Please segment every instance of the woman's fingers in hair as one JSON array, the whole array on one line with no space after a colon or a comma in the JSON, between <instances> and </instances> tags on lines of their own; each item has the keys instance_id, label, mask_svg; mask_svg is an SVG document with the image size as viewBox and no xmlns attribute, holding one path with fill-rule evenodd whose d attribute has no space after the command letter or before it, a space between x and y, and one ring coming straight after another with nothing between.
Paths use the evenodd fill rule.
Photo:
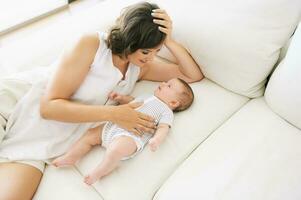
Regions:
<instances>
[{"instance_id":1,"label":"woman's fingers in hair","mask_svg":"<svg viewBox=\"0 0 301 200\"><path fill-rule=\"evenodd\" d=\"M159 13L153 12L152 15L154 18L162 19L167 21L171 21L170 17L166 14L168 13Z\"/></svg>"},{"instance_id":2,"label":"woman's fingers in hair","mask_svg":"<svg viewBox=\"0 0 301 200\"><path fill-rule=\"evenodd\" d=\"M169 22L165 20L161 20L156 19L152 20L155 21L153 22L161 26L166 28L170 28L171 26L170 22Z\"/></svg>"},{"instance_id":3,"label":"woman's fingers in hair","mask_svg":"<svg viewBox=\"0 0 301 200\"><path fill-rule=\"evenodd\" d=\"M165 13L167 12L163 9L159 9L161 8L157 9L153 9L152 12L161 13Z\"/></svg>"},{"instance_id":4,"label":"woman's fingers in hair","mask_svg":"<svg viewBox=\"0 0 301 200\"><path fill-rule=\"evenodd\" d=\"M154 9L152 15L154 18L153 22L159 25L159 30L166 34L169 34L172 28L172 22L170 18L166 12L162 9Z\"/></svg>"},{"instance_id":5,"label":"woman's fingers in hair","mask_svg":"<svg viewBox=\"0 0 301 200\"><path fill-rule=\"evenodd\" d=\"M158 27L160 31L168 35L169 33L169 29L165 28L161 26Z\"/></svg>"}]
</instances>

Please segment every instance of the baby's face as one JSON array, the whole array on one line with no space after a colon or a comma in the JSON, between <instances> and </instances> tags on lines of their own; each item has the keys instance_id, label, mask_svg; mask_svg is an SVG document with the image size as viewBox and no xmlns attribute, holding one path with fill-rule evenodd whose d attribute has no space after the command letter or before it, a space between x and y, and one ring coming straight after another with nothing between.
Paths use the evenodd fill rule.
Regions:
<instances>
[{"instance_id":1,"label":"baby's face","mask_svg":"<svg viewBox=\"0 0 301 200\"><path fill-rule=\"evenodd\" d=\"M155 91L155 96L156 96L166 103L168 103L172 101L178 101L179 97L179 93L180 95L182 91L183 92L184 87L181 82L177 79L172 79L167 82L161 82L160 84Z\"/></svg>"}]
</instances>

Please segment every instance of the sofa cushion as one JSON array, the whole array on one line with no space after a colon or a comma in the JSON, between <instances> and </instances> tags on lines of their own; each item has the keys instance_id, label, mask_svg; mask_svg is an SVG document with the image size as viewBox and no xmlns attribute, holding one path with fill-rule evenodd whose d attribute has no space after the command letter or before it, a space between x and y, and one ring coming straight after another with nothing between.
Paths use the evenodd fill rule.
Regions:
<instances>
[{"instance_id":1,"label":"sofa cushion","mask_svg":"<svg viewBox=\"0 0 301 200\"><path fill-rule=\"evenodd\" d=\"M6 70L1 75L14 73L28 70L39 67L43 67L51 65L62 53L65 47L69 45L76 40L83 34L88 32L103 31L107 30L112 25L114 21L120 13L121 9L131 2L137 2L137 0L115 0L111 1L106 1L100 2L94 6L80 12L73 13L71 9L70 14L58 19L54 23L50 20L49 25L39 29L35 29L31 27L22 32L23 36L5 43L4 48L0 48L1 62L2 67Z\"/></svg>"},{"instance_id":2,"label":"sofa cushion","mask_svg":"<svg viewBox=\"0 0 301 200\"><path fill-rule=\"evenodd\" d=\"M208 80L205 79L199 83L191 84L195 93L195 100L191 107L187 110L176 114L174 125L166 140L155 153L151 152L147 146L141 154L130 160L122 162L120 167L111 174L96 183L92 186L100 195L104 199L118 200L123 199L139 200L144 199L152 199L155 193L167 178L180 163L189 156L193 149L197 146L204 140L220 125L250 99L236 94L222 88ZM34 199L52 199L45 196L53 191L64 194L67 198L70 191L66 191L62 186L66 183L69 176L63 177L64 173L70 174L73 173L74 168L56 169L48 165L45 170L45 175ZM81 175L80 181L83 181L85 175L93 169L96 165L100 163L104 155L105 150L98 146L96 147L75 166ZM147 81L141 81L136 87L133 96L140 94L150 94L158 84ZM64 184L54 184L56 177ZM71 187L76 189L78 186L73 187L73 182ZM70 180L75 179L70 176ZM97 198L89 198L97 200Z\"/></svg>"},{"instance_id":3,"label":"sofa cushion","mask_svg":"<svg viewBox=\"0 0 301 200\"><path fill-rule=\"evenodd\" d=\"M288 123L276 114L268 107L263 98L259 98L250 101L218 129L190 155L165 183L155 196L154 200L168 200L181 199L198 200L202 199L211 200L221 199L226 200L282 200L286 199L293 200L297 200L301 199L300 181L301 179L301 150L300 146L301 140L301 131Z\"/></svg>"},{"instance_id":4,"label":"sofa cushion","mask_svg":"<svg viewBox=\"0 0 301 200\"><path fill-rule=\"evenodd\" d=\"M272 75L269 82L265 93L265 97L268 104L272 110L291 123L301 129L301 65L301 58L300 54L301 50L301 22L293 37L287 53L284 59L276 69Z\"/></svg>"},{"instance_id":5,"label":"sofa cushion","mask_svg":"<svg viewBox=\"0 0 301 200\"><path fill-rule=\"evenodd\" d=\"M43 175L41 182L37 191L33 199L34 200L85 200L83 199L90 200L104 200L93 188L88 186L82 182L82 177L75 168L58 169L52 166L48 166Z\"/></svg>"},{"instance_id":6,"label":"sofa cushion","mask_svg":"<svg viewBox=\"0 0 301 200\"><path fill-rule=\"evenodd\" d=\"M153 0L167 10L173 19L174 31L174 37L181 41L190 51L193 56L201 66L206 77L224 87L237 93L252 97L262 95L265 81L279 55L279 50L285 43L292 33L300 17L301 1L297 0L286 1L286 0L262 0L228 2L215 0L211 1L205 0L197 1L189 0L185 1L161 0ZM73 15L64 20L59 20L51 26L35 32L29 31L20 39L5 45L0 51L2 67L9 68L9 72L29 69L40 66L46 66L53 62L60 54L68 42L85 32L99 30L106 30L120 13L121 8L139 0L112 0L101 2L93 7ZM162 51L161 56L171 59L171 57Z\"/></svg>"},{"instance_id":7,"label":"sofa cushion","mask_svg":"<svg viewBox=\"0 0 301 200\"><path fill-rule=\"evenodd\" d=\"M151 152L148 146L139 154L135 158L122 162L120 167L111 174L104 178L94 184L95 189L99 192L104 199L118 200L122 199L141 200L151 199L155 193L167 178L177 167L182 162L187 158L194 149L197 146L203 141L219 126L225 121L235 112L248 101L248 98L235 94L224 89L206 79L199 83L191 84L195 93L195 101L188 110L175 114L175 120L167 138L162 144L156 152ZM105 151L101 147L97 147L86 156L83 159L77 166L81 174L85 175L89 172L101 162ZM150 94L158 84L153 82L143 81L137 85L133 94L135 96L138 94Z\"/></svg>"},{"instance_id":8,"label":"sofa cushion","mask_svg":"<svg viewBox=\"0 0 301 200\"><path fill-rule=\"evenodd\" d=\"M292 34L300 19L301 11L301 0L264 0L235 1L201 0L197 1L191 0L180 1L166 0L164 1L158 1L169 13L173 19L174 31L174 37L183 43L188 48L195 59L202 67L202 71L207 78L230 90L249 97L257 97L263 94L266 80L279 56L280 49L286 42ZM164 57L173 58L165 52L159 54Z\"/></svg>"}]
</instances>

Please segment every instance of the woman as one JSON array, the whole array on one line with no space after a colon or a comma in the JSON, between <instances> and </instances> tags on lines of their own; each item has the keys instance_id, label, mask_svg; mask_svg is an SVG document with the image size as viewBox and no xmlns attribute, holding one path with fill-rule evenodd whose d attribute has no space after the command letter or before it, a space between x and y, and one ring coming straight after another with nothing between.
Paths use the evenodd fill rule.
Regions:
<instances>
[{"instance_id":1,"label":"woman","mask_svg":"<svg viewBox=\"0 0 301 200\"><path fill-rule=\"evenodd\" d=\"M138 80L166 81L176 76L190 83L201 80L203 76L197 64L185 49L171 38L172 23L167 13L156 5L148 3L139 3L126 8L108 34L92 34L83 36L70 50L66 52L60 60L56 71L48 82L43 81L33 86L29 92L20 100L11 116L12 122L7 124L7 134L0 146L0 184L1 190L0 199L31 199L35 192L41 179L45 163L50 159L60 155L89 128L100 122L111 121L132 132L137 134L141 131L149 131L154 132L155 128L152 118L134 110L140 103L115 106L106 106L108 94L112 91L116 91L122 94L129 94ZM164 44L177 59L177 64L166 63L153 60L154 57Z\"/></svg>"}]
</instances>

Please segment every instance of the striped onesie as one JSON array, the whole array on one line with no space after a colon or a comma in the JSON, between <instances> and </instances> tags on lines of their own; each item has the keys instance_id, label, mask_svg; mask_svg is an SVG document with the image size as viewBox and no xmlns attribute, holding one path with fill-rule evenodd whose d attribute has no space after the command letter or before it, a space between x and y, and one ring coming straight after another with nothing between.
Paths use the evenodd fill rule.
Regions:
<instances>
[{"instance_id":1,"label":"striped onesie","mask_svg":"<svg viewBox=\"0 0 301 200\"><path fill-rule=\"evenodd\" d=\"M144 131L141 137L134 134L126 130L111 122L107 122L104 127L102 131L102 146L107 148L110 143L116 138L122 136L127 136L133 138L137 146L137 151L132 155L128 157L125 157L121 160L126 160L133 157L138 153L142 151L145 145L146 145L153 135ZM143 105L136 109L138 111L147 114L151 116L155 119L157 125L162 123L167 124L171 127L173 120L173 111L162 101L155 96L152 96L147 98L139 97L134 100L136 102L144 101Z\"/></svg>"}]
</instances>

